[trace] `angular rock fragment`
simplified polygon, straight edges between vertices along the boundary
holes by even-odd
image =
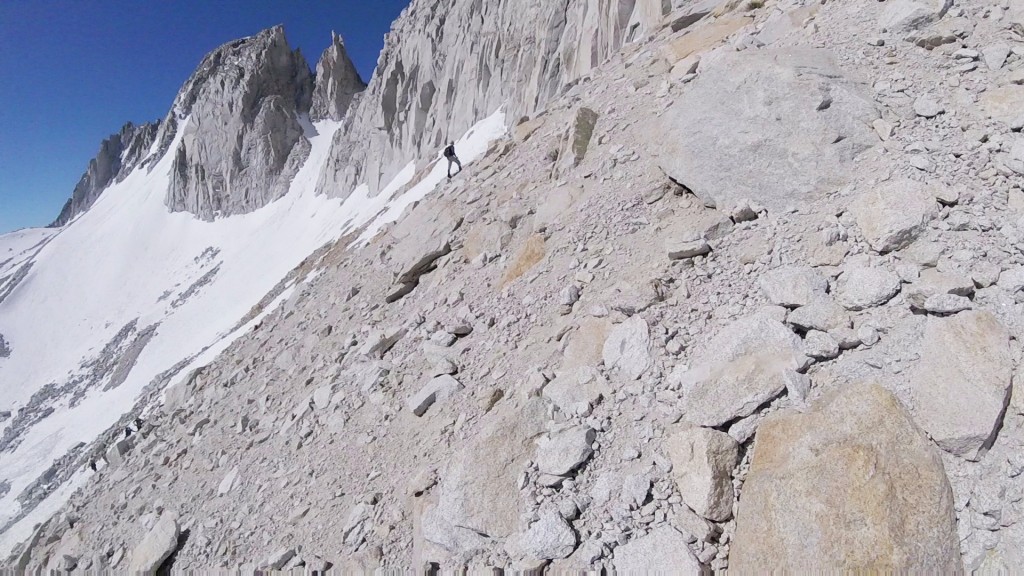
[[[702,426],[715,427],[752,413],[760,406],[780,394],[800,376],[796,371],[804,365],[803,341],[780,322],[763,315],[754,315],[734,322],[724,328],[705,345],[694,353],[692,367],[682,365],[674,370],[667,379],[668,384],[680,390],[680,404],[686,421]]]
[[[542,512],[539,519],[528,527],[525,531],[512,537],[506,542],[505,549],[510,557],[528,565],[535,565],[542,561],[565,558],[572,554],[576,547],[578,540],[576,533],[560,515],[555,510],[547,510]]]
[[[615,549],[614,567],[617,574],[664,574],[697,575],[705,573],[702,567],[687,545],[685,536],[671,526],[663,525],[644,536],[630,541]]]
[[[179,533],[179,528],[176,515],[169,512],[164,512],[152,528],[132,551],[128,569],[129,574],[154,574],[164,561],[177,549]]]
[[[900,291],[901,281],[898,275],[885,269],[874,267],[855,267],[843,273],[838,282],[837,297],[838,302],[848,310],[859,311],[879,306],[889,301]]]
[[[441,375],[433,378],[414,395],[407,400],[407,408],[417,416],[423,416],[430,407],[437,401],[446,399],[463,388],[462,384],[449,375]]]
[[[592,446],[596,437],[596,432],[588,426],[576,426],[554,434],[539,446],[536,455],[536,463],[540,472],[558,476],[565,476],[587,461],[593,454]]]
[[[929,222],[938,215],[938,206],[934,198],[925,185],[909,179],[886,181],[871,191],[864,194],[853,203],[851,211],[867,241],[876,252],[884,253],[907,246],[923,232]]]
[[[616,371],[628,380],[635,380],[641,376],[650,368],[652,362],[649,327],[645,319],[639,316],[633,316],[612,329],[603,345],[603,359],[607,369]]]
[[[802,330],[815,330],[827,332],[843,328],[848,328],[852,325],[849,315],[845,309],[829,299],[822,299],[800,307],[790,313],[787,317],[787,323]]]
[[[859,571],[957,573],[962,570],[952,493],[940,456],[893,395],[876,384],[860,383],[845,386],[825,397],[807,414],[785,411],[770,415],[761,422],[755,441],[751,468],[746,478],[736,518],[736,532],[730,547],[729,570],[738,573],[784,572],[798,573]]]
[[[721,522],[731,518],[734,495],[732,481],[732,472],[739,460],[739,444],[727,434],[706,428],[687,427],[670,434],[662,444],[672,464],[672,475],[684,503],[703,517],[716,522]]]
[[[758,285],[770,302],[776,305],[793,308],[803,306],[824,297],[828,287],[828,282],[822,275],[810,267],[802,266],[786,266],[764,273],[758,280]]]
[[[432,528],[423,527],[424,537],[453,553],[463,553],[476,549],[483,542],[482,533],[492,538],[506,538],[519,529],[519,493],[514,487],[518,476],[535,453],[535,439],[544,432],[547,419],[547,410],[542,400],[533,398],[514,411],[505,412],[486,422],[474,439],[455,454],[446,468],[440,472],[439,497],[437,505],[430,514]]]
[[[909,386],[914,418],[943,450],[971,460],[976,459],[994,440],[1009,401],[1013,366],[1008,332],[991,313],[979,311],[967,311],[948,318],[928,318],[918,364],[911,374]]]

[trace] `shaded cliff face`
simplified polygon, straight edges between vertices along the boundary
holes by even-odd
[[[316,85],[312,95],[311,120],[315,121],[328,119],[341,121],[356,95],[365,90],[366,86],[348,55],[342,38],[332,31],[332,43],[323,53],[317,66],[316,75]]]
[[[49,227],[63,226],[75,217],[89,209],[107,186],[121,180],[145,159],[156,136],[159,123],[147,123],[137,126],[130,122],[125,124],[118,133],[112,135],[101,143],[100,150],[92,160],[57,218]]]
[[[173,211],[188,211],[207,221],[218,215],[245,213],[261,207],[283,195],[310,150],[299,116],[309,112],[313,88],[313,79],[306,61],[300,52],[289,47],[282,27],[277,26],[250,37],[223,45],[207,56],[179,93],[159,135],[160,148],[153,158],[160,158],[166,153],[174,154],[171,181],[165,204]],[[184,118],[191,118],[176,150],[168,150]]]
[[[347,117],[345,129],[336,138],[329,161],[320,176],[319,192],[343,197],[365,181],[374,192],[388,182],[409,158],[424,157],[502,106],[512,120],[539,111],[562,90],[589,73],[627,42],[645,37],[676,7],[687,3],[681,0],[414,0],[398,19],[387,37],[374,77]]]

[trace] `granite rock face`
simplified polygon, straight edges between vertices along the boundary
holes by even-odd
[[[89,163],[88,167],[51,227],[61,227],[90,208],[104,190],[112,184],[120,181],[144,160],[157,134],[159,123],[146,123],[138,126],[128,121],[120,130],[103,141],[97,154]]]
[[[281,25],[263,31],[256,35],[223,45],[209,54],[179,93],[157,137],[161,146],[154,157],[162,157],[165,152],[174,154],[170,186],[165,202],[172,211],[188,211],[203,219],[252,211],[282,196],[309,152],[309,145],[298,116],[309,112],[314,84],[307,62],[299,51],[291,51]],[[184,131],[176,149],[168,150],[178,130]]]
[[[505,0],[500,2],[440,0],[414,0],[393,25],[369,86],[348,115],[345,128],[336,135],[330,157],[321,174],[317,191],[334,196],[347,196],[358,184],[366,183],[374,195],[398,173],[409,159],[426,157],[482,119],[502,108],[509,121],[532,115],[619,50],[624,43],[637,40],[658,28],[667,14],[685,3],[680,0],[614,0],[599,2],[584,0]]]
[[[312,96],[312,105],[310,111],[310,120],[315,121],[326,119],[341,120],[344,116],[356,95],[365,90],[366,86],[348,55],[343,40],[339,35],[332,33],[332,43],[323,53],[317,65],[315,86]]]

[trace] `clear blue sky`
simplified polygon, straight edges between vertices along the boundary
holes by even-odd
[[[142,0],[0,0],[0,233],[24,227],[46,225],[55,218],[102,141],[128,121],[139,123],[164,118],[178,90],[207,52],[224,43],[282,23],[291,46],[300,48],[313,69],[333,30],[341,34],[359,71],[368,82],[383,44],[383,36],[409,0]]]

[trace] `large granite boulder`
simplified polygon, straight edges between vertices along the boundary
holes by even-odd
[[[917,573],[958,573],[962,570],[952,493],[939,453],[892,394],[874,383],[859,383],[846,386],[820,400],[808,413],[785,411],[768,416],[761,423],[756,436],[752,461],[738,508],[736,534],[731,547],[729,571],[741,574],[773,572],[800,573],[846,572]]]
[[[519,407],[511,407],[486,424],[473,442],[456,453],[441,475],[438,504],[424,515],[423,537],[428,541],[438,545],[453,554],[464,554],[486,545],[489,539],[504,539],[518,532],[519,526],[519,492],[514,488],[517,478],[534,454],[536,439],[546,431],[547,409],[543,400],[535,397]]]
[[[701,72],[656,124],[659,162],[666,174],[701,197],[707,204],[726,209],[752,197],[772,212],[803,205],[846,183],[853,158],[878,141],[870,127],[879,114],[862,85],[846,76],[827,51],[814,49],[779,49],[720,54],[701,65]]]

